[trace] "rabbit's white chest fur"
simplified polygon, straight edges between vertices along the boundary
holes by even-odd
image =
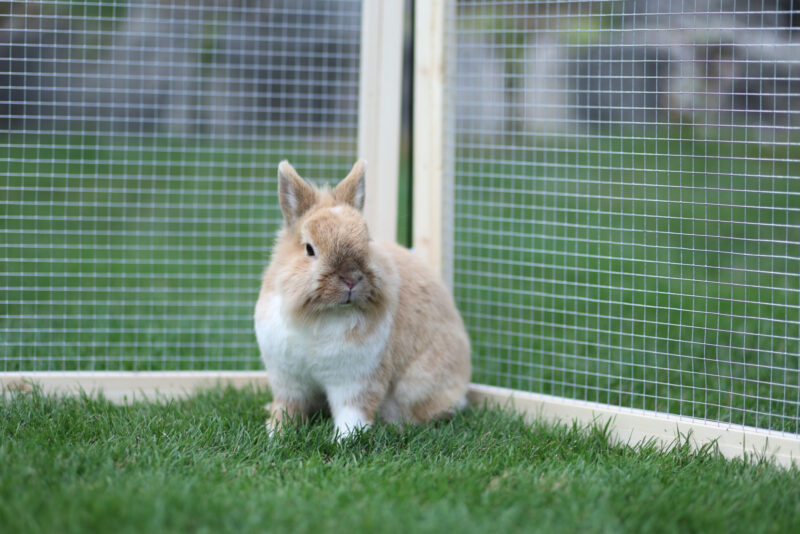
[[[310,324],[297,325],[292,323],[281,310],[282,300],[279,295],[273,295],[265,305],[264,313],[255,324],[256,335],[267,372],[274,376],[270,381],[276,386],[279,381],[291,389],[292,384],[302,388],[310,387],[329,394],[352,388],[357,391],[364,382],[377,369],[389,338],[392,323],[391,315],[387,313],[377,328],[373,329],[367,337],[354,342],[346,335],[362,320],[356,311],[346,310]]]

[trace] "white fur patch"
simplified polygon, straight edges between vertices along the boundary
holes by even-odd
[[[336,436],[337,440],[346,439],[359,429],[368,428],[370,424],[365,415],[360,409],[349,406],[331,407],[334,415],[334,420]]]
[[[267,419],[265,424],[267,436],[270,438],[274,438],[276,434],[276,430],[273,425],[271,421]]]
[[[350,308],[341,309],[309,324],[294,324],[287,319],[282,309],[283,301],[279,295],[272,295],[263,307],[255,326],[256,334],[262,357],[275,395],[297,399],[306,398],[325,393],[331,406],[342,405],[358,397],[365,387],[366,382],[379,365],[389,338],[392,324],[391,316],[388,312],[366,340],[359,342],[349,341],[347,333],[359,326],[363,318],[357,310]]]

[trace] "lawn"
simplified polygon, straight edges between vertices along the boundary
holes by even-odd
[[[632,446],[611,443],[604,429],[524,423],[519,417],[495,409],[470,409],[446,423],[401,429],[380,425],[342,446],[331,442],[332,424],[327,418],[293,426],[273,441],[265,436],[263,406],[269,395],[258,391],[211,390],[185,400],[117,406],[96,398],[53,398],[34,392],[6,398],[0,403],[0,531],[20,533],[149,532],[347,532],[653,532],[794,532],[800,518],[800,469],[781,469],[759,458],[727,461],[710,448],[697,453],[679,442],[665,452],[647,444]]]

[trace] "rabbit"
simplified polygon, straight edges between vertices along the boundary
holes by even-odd
[[[278,166],[278,194],[284,220],[263,278],[254,316],[256,336],[273,396],[266,428],[272,436],[287,418],[299,417],[329,407],[335,428],[335,440],[344,439],[380,419],[391,424],[420,423],[448,417],[465,406],[471,371],[469,338],[452,297],[437,276],[413,253],[397,244],[372,240],[362,213],[365,196],[365,162],[361,159],[335,188],[317,189],[305,181],[286,160]]]

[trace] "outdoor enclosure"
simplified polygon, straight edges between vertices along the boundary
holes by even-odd
[[[456,1],[416,1],[414,35],[414,246],[449,282],[473,342],[474,382],[566,399],[772,431],[771,436],[800,435],[800,14],[789,0]],[[400,82],[381,70],[401,56],[400,41],[361,41],[368,30],[383,40],[398,17],[379,27],[369,10],[400,3],[338,0],[194,2],[110,1],[2,3],[0,95],[3,178],[0,199],[0,373],[51,371],[256,371],[262,368],[252,329],[252,310],[280,216],[274,168],[285,158],[316,183],[340,179],[376,136],[377,123],[399,134],[399,122],[382,98],[395,99]],[[397,219],[397,167],[370,160],[370,172],[382,181],[367,186],[370,209]],[[371,152],[388,162],[400,147],[396,136]]]
[[[461,2],[446,14],[445,153],[447,216],[445,251],[456,297],[474,343],[475,381],[570,398],[800,433],[800,56],[800,12],[791,10],[791,1],[638,1],[614,2]]]

